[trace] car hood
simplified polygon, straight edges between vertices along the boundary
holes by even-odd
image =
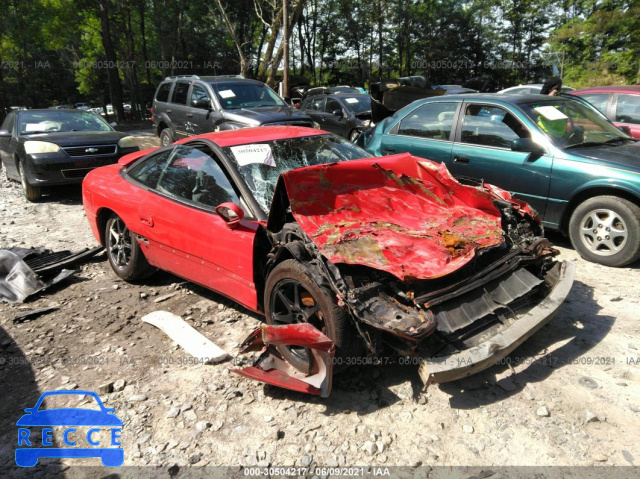
[[[223,111],[224,116],[227,120],[239,123],[250,125],[286,122],[306,122],[310,124],[311,120],[309,116],[305,114],[288,107],[280,107],[275,106],[271,107],[259,107],[250,109],[244,108]]]
[[[63,408],[46,410],[24,415],[16,422],[16,426],[122,426],[122,422],[117,416],[102,411],[78,408]]]
[[[62,147],[71,146],[84,146],[102,144],[115,144],[120,139],[127,135],[121,132],[113,131],[96,132],[90,131],[72,131],[68,132],[55,132],[29,135],[21,137],[23,141],[43,141],[55,143]]]
[[[360,264],[385,271],[403,280],[436,278],[449,274],[467,263],[481,250],[502,244],[504,240],[500,213],[494,205],[491,194],[484,190],[459,184],[450,174],[444,165],[405,154],[359,160],[301,168],[281,174],[277,187],[267,227],[273,231],[286,209],[286,198],[297,222],[328,260],[334,263]]]
[[[604,164],[613,165],[629,169],[640,170],[640,142],[625,142],[627,143],[616,145],[612,145],[594,146],[582,148],[576,147],[565,152],[580,157],[595,160]]]

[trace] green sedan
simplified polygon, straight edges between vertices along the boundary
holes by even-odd
[[[545,226],[568,234],[575,249],[587,260],[609,266],[625,266],[640,258],[640,143],[615,126],[603,115],[583,100],[563,96],[474,94],[468,95],[435,97],[416,101],[398,111],[361,136],[359,141],[371,153],[378,156],[407,152],[417,156],[445,163],[452,174],[461,181],[485,181],[509,191],[517,198],[527,202],[537,210]]]

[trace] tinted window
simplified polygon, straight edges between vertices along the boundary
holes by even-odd
[[[335,110],[342,110],[342,106],[341,105],[337,100],[333,99],[327,99],[325,110],[327,112],[331,113]]]
[[[209,101],[210,99],[208,94],[204,87],[203,87],[199,85],[194,85],[192,89],[192,90],[189,101],[189,105],[191,105],[194,100],[202,100]]]
[[[398,134],[426,138],[448,140],[452,129],[453,121],[458,104],[445,102],[434,102],[425,104],[408,114],[401,122],[399,127]]]
[[[189,83],[183,83],[177,82],[174,89],[172,98],[171,102],[178,104],[186,104],[188,89],[189,91]]]
[[[620,94],[617,99],[616,114],[616,121],[627,123],[640,124],[640,95]]]
[[[514,139],[530,137],[529,131],[512,115],[502,108],[482,105],[470,105],[466,107],[463,119],[461,137],[462,142],[472,144],[505,148],[509,148]]]
[[[210,207],[215,207],[224,202],[233,202],[239,205],[239,200],[229,180],[217,162],[208,154],[201,150],[185,145],[176,147],[167,166],[162,173],[157,187],[159,191],[190,202]]]
[[[169,93],[170,92],[172,83],[165,83],[161,84],[156,95],[156,100],[162,102],[166,102],[168,101]]]
[[[357,115],[368,112],[371,112],[371,97],[363,95],[356,96],[343,98],[343,101],[346,109]]]
[[[128,171],[128,176],[140,183],[151,188],[155,188],[162,172],[170,157],[174,150],[170,149],[153,156],[142,162],[136,165]]]
[[[604,114],[606,114],[608,99],[609,101],[609,94],[585,94],[580,96],[588,101],[597,109]]]

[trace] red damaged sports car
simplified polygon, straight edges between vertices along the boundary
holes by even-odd
[[[124,280],[138,280],[158,267],[218,292],[267,317],[265,325],[246,339],[242,351],[265,350],[254,365],[235,372],[272,384],[326,396],[330,393],[332,370],[389,357],[412,358],[426,384],[455,380],[489,367],[527,339],[556,313],[572,286],[574,265],[556,260],[557,252],[545,238],[538,217],[527,205],[486,184],[462,185],[452,177],[443,165],[404,154],[375,158],[347,141],[318,130],[285,126],[243,129],[196,136],[162,148],[132,153],[115,164],[91,171],[83,182],[83,203],[95,237],[106,247],[111,268]]]

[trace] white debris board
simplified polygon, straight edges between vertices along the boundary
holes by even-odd
[[[212,342],[188,324],[178,316],[166,311],[156,311],[142,317],[142,321],[155,326],[161,330],[177,343],[187,352],[199,360],[202,364],[210,364],[220,362],[228,359],[230,355]]]

